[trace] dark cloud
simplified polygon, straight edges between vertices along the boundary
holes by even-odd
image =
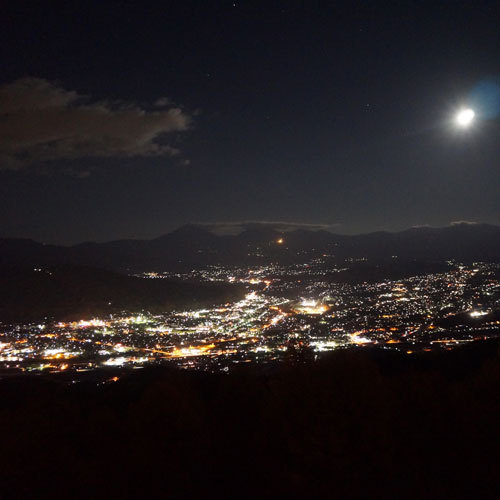
[[[172,104],[170,100],[166,97],[161,97],[154,102],[154,105],[157,107],[163,107],[168,106]]]
[[[240,221],[236,222],[226,222],[204,223],[199,224],[209,229],[210,231],[220,235],[238,234],[248,229],[263,227],[271,228],[277,231],[288,232],[300,229],[315,231],[322,230],[330,230],[339,227],[341,224],[324,224],[302,223],[275,221]]]
[[[466,225],[475,225],[482,224],[481,222],[465,220],[455,220],[457,221],[452,221],[448,223],[448,226],[453,226]],[[442,225],[436,224],[438,225],[424,224],[418,224],[420,225],[415,225],[411,226],[411,229],[427,228],[438,229],[445,227],[447,227],[446,225]]]
[[[147,110],[132,103],[103,101],[94,103],[88,97],[66,89],[44,79],[24,78],[0,86],[0,169],[18,169],[37,162],[97,157],[101,158],[176,155],[178,151],[164,141],[169,134],[185,131],[190,127],[191,117],[177,107],[168,107],[168,99],[161,98],[162,109]]]

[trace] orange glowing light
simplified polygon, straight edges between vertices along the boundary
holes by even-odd
[[[198,356],[207,354],[211,354],[208,352],[215,348],[215,344],[209,344],[205,346],[190,346],[186,348],[176,348],[170,353],[170,357],[185,357]]]

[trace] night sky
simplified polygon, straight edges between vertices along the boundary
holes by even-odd
[[[0,57],[0,237],[28,237],[45,242],[69,244],[87,240],[105,241],[120,238],[153,238],[188,222],[276,221],[317,225],[342,233],[396,230],[426,224],[443,226],[458,220],[500,223],[500,9],[497,2],[419,1],[310,2],[186,1],[173,2],[83,2],[39,2],[37,8],[20,1],[1,2]],[[472,126],[461,130],[455,123],[456,112],[466,106],[477,112]]]

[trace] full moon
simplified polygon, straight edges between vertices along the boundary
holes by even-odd
[[[459,126],[464,127],[468,127],[472,122],[475,116],[475,112],[471,109],[464,109],[460,111],[459,111],[456,117],[456,122]]]

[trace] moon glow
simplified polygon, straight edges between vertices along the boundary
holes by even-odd
[[[473,121],[475,116],[475,112],[471,109],[461,109],[456,116],[456,121],[457,125],[464,128],[470,126]]]

